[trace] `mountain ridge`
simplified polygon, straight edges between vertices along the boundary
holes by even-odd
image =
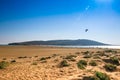
[[[85,39],[81,39],[73,40],[67,39],[65,40],[55,40],[41,41],[43,40],[37,41],[32,41],[18,42],[12,43],[8,43],[8,45],[84,45],[82,46],[87,45],[109,45],[101,42],[100,42],[92,40]]]

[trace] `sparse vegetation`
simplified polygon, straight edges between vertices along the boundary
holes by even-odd
[[[9,57],[10,56],[1,57],[2,62],[0,62],[0,70],[1,76],[5,77],[6,80],[7,76],[4,74],[11,73],[7,75],[11,78],[15,79],[18,77],[13,78],[15,76],[19,76],[22,74],[20,73],[26,74],[23,79],[30,79],[26,75],[30,76],[29,75],[30,72],[33,71],[31,74],[34,74],[34,69],[35,70],[37,71],[37,74],[34,75],[39,76],[36,78],[47,79],[45,80],[52,79],[57,79],[64,80],[66,77],[66,79],[77,80],[119,80],[120,62],[120,53],[116,54],[104,52],[106,49],[85,49],[74,49],[70,50],[71,48],[67,50],[67,48],[58,50],[60,48],[55,48],[55,53],[58,53],[61,55],[57,56],[56,55],[58,54],[54,54],[55,57],[53,57],[54,51],[49,52],[49,50],[48,50],[48,54],[46,50],[49,49],[50,48],[45,49],[45,51],[41,51],[40,54],[32,54],[33,52],[29,55],[26,57],[28,57],[27,59],[24,55],[28,55],[27,54],[21,55],[23,57],[19,57],[20,55],[11,56]],[[38,56],[42,53],[44,53],[46,51],[45,55],[43,56]],[[19,72],[19,74],[14,74],[12,77],[11,74],[13,73]],[[81,53],[82,51],[86,53]],[[97,53],[96,53],[97,51],[101,51]],[[92,52],[92,51],[94,51],[93,55]],[[108,55],[109,55],[109,57],[105,56]],[[96,72],[96,71],[100,71],[101,72]],[[85,52],[86,51],[84,50],[88,50],[88,51]],[[79,52],[76,51],[81,51]],[[68,54],[63,54],[66,53]],[[74,61],[76,62],[71,62]],[[118,49],[117,51],[119,51]],[[6,59],[7,57],[7,61]],[[47,75],[48,73],[48,77]],[[62,52],[59,52],[60,51]],[[33,57],[30,57],[31,56]],[[20,58],[22,59],[19,59]],[[11,66],[8,66],[9,65]],[[11,72],[12,70],[12,73]]]
[[[45,59],[50,59],[52,57],[43,57],[39,59],[41,60],[39,61],[47,60]]]
[[[96,59],[100,59],[102,58],[98,55],[94,55],[93,58]]]
[[[94,76],[85,77],[87,76],[83,77],[83,80],[110,80],[110,78],[107,74],[100,72],[96,72]]]
[[[98,77],[94,76],[88,76],[90,77],[85,76],[84,78],[83,76],[83,80],[100,80]]]
[[[108,49],[103,52],[110,53],[117,53],[117,51],[109,49]]]
[[[110,53],[108,52],[113,52],[113,50],[108,50],[110,49],[104,51],[106,52]]]
[[[97,66],[97,63],[93,60],[92,59],[89,63],[89,65],[93,66]]]
[[[95,53],[103,53],[103,51],[98,51]]]
[[[45,59],[47,58],[44,57],[40,58],[40,61],[47,60]]]
[[[111,64],[107,64],[103,67],[105,67],[106,71],[108,71],[112,72],[116,70],[117,68],[115,65]]]
[[[111,60],[113,64],[118,65],[119,65],[119,59],[116,57],[111,57],[110,60]]]
[[[100,72],[96,72],[95,75],[95,77],[100,78],[97,80],[110,80],[110,78],[107,74]],[[96,80],[98,79],[94,79],[92,80]]]
[[[91,58],[92,56],[87,54],[88,55],[86,55],[82,58]]]
[[[104,56],[109,57],[110,55],[109,53],[109,55],[104,51],[97,51],[95,55],[94,53],[94,56]]]
[[[69,63],[65,60],[64,60],[60,62],[59,67],[66,67],[70,65],[71,64],[67,64]]]
[[[1,61],[0,64],[0,69],[3,69],[9,66],[9,63],[4,61]]]
[[[50,59],[52,57],[49,56],[47,57],[46,58],[46,59]]]
[[[114,64],[112,65],[117,65],[118,67],[119,63],[119,58],[114,56],[115,57],[112,57],[108,59],[103,59],[103,61],[105,61],[107,63]]]
[[[81,69],[85,69],[85,68],[87,64],[88,63],[84,60],[80,60],[77,64],[78,68]]]
[[[86,66],[87,65],[87,61],[83,60],[81,60],[78,62]]]
[[[27,56],[22,56],[24,57],[21,56],[17,58],[19,58],[19,59],[23,58],[27,58]]]
[[[75,55],[69,55],[64,58],[70,61],[76,61],[74,58],[77,56]]]
[[[103,52],[97,54],[100,56],[105,56],[107,55]]]
[[[78,68],[81,69],[85,69],[85,66],[83,64],[77,63]]]
[[[77,56],[73,55],[69,55],[64,58],[66,59],[71,59]]]
[[[75,62],[77,60],[73,58],[74,59],[69,60]]]
[[[54,61],[55,63],[59,61],[59,59],[55,59]]]
[[[32,65],[37,65],[37,62],[33,62]]]
[[[11,63],[15,63],[17,61],[15,60],[11,60]]]
[[[58,54],[53,54],[52,57],[54,57],[58,56]]]
[[[89,51],[84,51],[86,52],[81,52],[86,55],[90,53]]]

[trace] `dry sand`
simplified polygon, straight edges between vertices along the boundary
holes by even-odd
[[[57,47],[53,47],[41,46],[0,46],[0,58],[9,57],[7,58],[12,57],[27,56],[31,57],[34,56],[49,56],[53,54],[62,54],[73,53],[81,51],[86,51],[86,50],[91,51],[102,50],[100,49],[94,49],[90,48],[92,49],[87,48],[89,49],[81,48],[83,49],[77,48],[62,48],[58,47],[57,49]]]
[[[76,64],[79,60],[85,60],[89,62],[90,60],[94,60],[92,59],[94,58],[83,58],[83,56],[84,56],[82,52],[88,51],[93,54],[96,54],[97,51],[104,51],[104,49],[100,49],[84,48],[64,48],[40,46],[0,46],[0,61],[6,61],[10,62],[13,60],[17,61],[15,62],[10,64],[7,68],[3,69],[0,69],[0,80],[83,80],[83,77],[86,76],[93,76],[95,71],[98,71],[106,73],[110,76],[111,80],[120,80],[120,66],[117,66],[117,71],[113,72],[108,72],[104,69],[103,65],[104,67],[105,62],[102,60],[103,58],[107,58],[109,57],[102,56],[101,59],[93,59],[96,60],[98,64],[98,66],[94,66],[94,67],[89,65],[83,70],[79,69]],[[60,68],[58,67],[60,63],[67,55],[73,55],[78,56],[74,58],[75,60],[76,61],[71,61],[67,60],[70,65],[71,66]],[[47,59],[42,61],[39,59],[42,57],[51,57]],[[119,57],[120,57],[120,50],[115,50],[119,53],[115,54]],[[24,57],[22,58],[17,58],[19,57]],[[79,54],[75,54],[78,53],[79,51]],[[109,52],[108,56],[110,54]]]

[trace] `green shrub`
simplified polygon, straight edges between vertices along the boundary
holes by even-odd
[[[11,60],[11,63],[15,63],[17,61],[15,60]]]
[[[87,61],[83,60],[80,60],[79,63],[84,65],[85,67],[87,65]]]
[[[40,61],[47,60],[45,59],[47,58],[44,57],[40,58]]]
[[[33,62],[32,65],[37,65],[37,62]]]
[[[103,51],[102,53],[98,53],[99,56],[106,56],[106,55]]]
[[[45,59],[50,59],[52,57],[43,57],[39,59],[41,60],[39,61],[47,60]]]
[[[86,55],[82,58],[91,58],[93,56],[89,55]]]
[[[84,76],[82,80],[101,80],[99,78],[95,76],[91,76],[87,77],[85,75],[85,78]]]
[[[58,54],[53,54],[52,57],[54,57],[58,56]]]
[[[98,51],[95,53],[103,53],[103,51]]]
[[[98,55],[92,57],[95,59],[100,59],[102,58]]]
[[[19,59],[23,58],[27,58],[27,56],[22,56],[18,57]]]
[[[83,64],[77,63],[77,67],[80,69],[85,69],[85,66]]]
[[[94,61],[92,59],[89,63],[89,65],[93,66],[97,66],[97,63]]]
[[[105,50],[106,53],[117,53],[117,51],[108,49],[109,50]]]
[[[66,59],[72,59],[77,56],[74,55],[69,55],[64,58]]]
[[[85,69],[85,68],[87,64],[88,63],[84,60],[80,60],[77,64],[78,68],[81,69]]]
[[[113,64],[118,65],[119,65],[119,59],[116,57],[111,57],[110,60],[111,60]]]
[[[77,61],[73,58],[77,57],[74,55],[69,55],[64,58],[67,59],[70,61]]]
[[[64,61],[61,61],[59,67],[65,67],[69,66],[68,62],[66,60],[62,60]]]
[[[85,77],[84,76],[82,80],[110,80],[110,78],[107,74],[100,72],[96,72],[94,76]]]
[[[113,52],[113,50],[108,50],[110,49],[106,50],[104,51],[106,52]]]
[[[112,64],[107,64],[104,66],[107,71],[111,71],[111,72],[116,70],[116,66]]]
[[[49,56],[47,57],[46,58],[46,59],[50,59],[52,57]]]
[[[4,61],[1,61],[0,64],[0,69],[3,69],[9,66],[9,63]]]
[[[24,58],[20,56],[19,58],[18,56],[19,59]]]
[[[110,77],[106,74],[101,72],[96,72],[95,75],[97,78],[100,78],[98,80],[110,80]],[[95,79],[92,79],[95,80]],[[97,79],[96,79],[97,80]]]
[[[98,77],[94,76],[92,78],[91,76],[89,80],[100,80]]]
[[[90,52],[89,51],[85,51],[85,52],[82,53],[84,54],[89,54]]]

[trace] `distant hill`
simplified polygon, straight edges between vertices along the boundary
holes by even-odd
[[[28,41],[24,42],[12,43],[7,44],[10,45],[79,45],[83,46],[92,45],[108,45],[100,42],[99,42],[91,40],[83,39],[79,39],[77,40],[56,40],[42,41]]]

